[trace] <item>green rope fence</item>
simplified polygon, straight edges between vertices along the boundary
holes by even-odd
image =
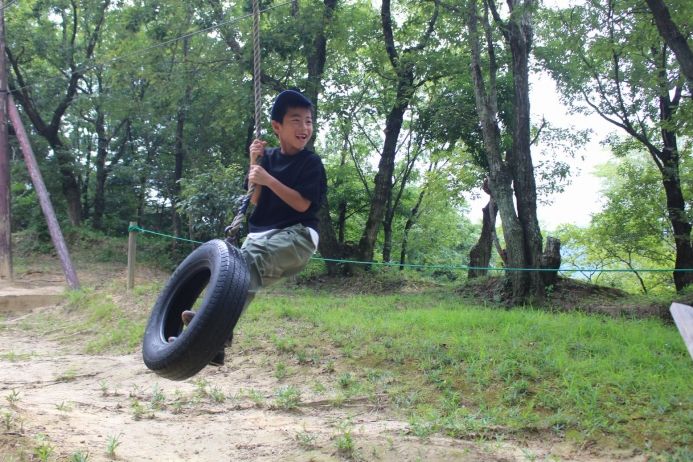
[[[317,261],[346,264],[369,265],[391,267],[401,267],[422,269],[457,270],[518,271],[557,272],[567,273],[580,272],[629,272],[633,273],[640,272],[649,272],[653,273],[670,272],[692,272],[693,268],[675,269],[656,269],[652,268],[632,269],[611,269],[589,268],[568,268],[562,269],[540,268],[520,268],[498,267],[479,267],[464,265],[440,264],[427,265],[421,264],[412,264],[392,262],[371,262],[354,260],[325,258],[316,256],[310,259]],[[143,228],[135,225],[130,225],[127,232],[136,232],[144,234],[149,234],[161,237],[197,244],[203,244],[204,242],[179,237],[149,230]]]

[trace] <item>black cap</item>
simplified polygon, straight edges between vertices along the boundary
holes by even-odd
[[[300,92],[292,90],[285,90],[278,95],[275,100],[271,112],[271,119],[281,123],[288,109],[292,107],[297,107],[312,108],[313,106],[312,102],[302,94]]]

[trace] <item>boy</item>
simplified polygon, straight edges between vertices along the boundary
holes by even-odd
[[[313,133],[312,102],[298,91],[288,90],[277,95],[271,113],[272,127],[279,140],[279,148],[266,149],[266,141],[254,140],[250,147],[250,168],[247,183],[257,185],[250,202],[256,206],[249,220],[249,232],[240,250],[246,261],[250,274],[249,292],[243,310],[248,306],[260,288],[274,283],[282,278],[298,274],[306,265],[317,249],[319,236],[317,213],[325,196],[327,187],[325,171],[320,157],[305,148]],[[193,311],[183,311],[182,318],[185,325],[189,324],[195,315]],[[224,353],[223,348],[209,364],[223,365]],[[230,345],[233,334],[225,345]]]

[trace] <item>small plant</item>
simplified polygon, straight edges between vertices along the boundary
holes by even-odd
[[[104,396],[105,397],[109,395],[109,390],[108,385],[106,381],[102,379],[102,380],[99,381],[100,390],[103,397]]]
[[[73,453],[71,457],[70,458],[70,462],[87,462],[89,457],[88,451],[87,453],[86,453],[79,451],[74,453]]]
[[[137,421],[141,420],[144,415],[145,411],[145,410],[141,403],[135,398],[133,398],[131,403],[131,407],[133,412],[133,419]]]
[[[287,368],[285,363],[281,361],[276,364],[275,371],[275,377],[280,381],[287,377]]]
[[[12,426],[13,420],[13,415],[9,412],[4,412],[3,415],[3,423],[5,427],[6,431],[10,431]]]
[[[339,376],[338,381],[339,385],[344,389],[348,388],[352,386],[354,382],[354,380],[349,372],[345,372]]]
[[[325,385],[321,382],[317,380],[313,382],[312,389],[316,394],[320,394],[325,393],[326,389]]]
[[[163,392],[156,383],[153,388],[152,396],[151,401],[151,408],[157,410],[162,410],[165,406],[165,400],[166,400],[164,392]]]
[[[129,397],[133,398],[139,396],[141,392],[140,386],[136,384],[133,384],[131,387],[129,394]]]
[[[63,401],[59,404],[56,405],[56,409],[62,412],[69,412],[72,410],[72,406],[70,404]]]
[[[75,380],[77,375],[77,371],[73,369],[68,369],[63,373],[55,378],[56,382],[70,382]]]
[[[195,391],[195,396],[198,398],[203,398],[207,396],[208,396],[207,388],[209,384],[205,379],[199,379],[195,381],[196,390]]]
[[[18,391],[13,389],[6,397],[7,401],[9,402],[10,406],[15,407],[17,402],[19,401],[19,393]]]
[[[292,386],[288,386],[280,388],[276,395],[276,403],[277,407],[287,410],[296,409],[299,405],[301,401],[301,396],[300,392],[296,387]]]
[[[296,352],[296,358],[299,364],[306,364],[310,361],[308,355],[308,354],[305,349],[301,349],[297,351]]]
[[[109,436],[107,441],[107,445],[106,452],[107,456],[112,459],[115,459],[116,455],[116,450],[121,443],[120,438],[122,434],[114,436]]]
[[[54,450],[51,444],[47,440],[45,435],[39,434],[37,440],[37,445],[34,449],[34,454],[40,461],[45,462],[49,459]]]
[[[326,365],[325,368],[325,372],[330,373],[334,373],[335,371],[335,365],[334,361],[330,360]]]
[[[175,414],[180,414],[182,411],[183,406],[187,401],[187,400],[183,395],[180,390],[176,389],[174,393],[174,400],[172,404],[172,413]]]
[[[337,435],[335,443],[337,448],[337,452],[342,456],[350,459],[355,457],[355,447],[353,439],[349,430],[344,430],[341,434]]]
[[[304,427],[303,431],[299,432],[295,435],[295,438],[300,447],[307,449],[311,449],[315,447],[315,443],[317,436],[307,432]]]
[[[209,395],[213,402],[217,403],[221,403],[225,402],[226,398],[226,396],[224,392],[217,387],[213,387],[209,392]]]
[[[265,398],[264,397],[261,393],[256,390],[253,389],[249,391],[247,395],[255,405],[257,407],[261,407],[264,403]]]

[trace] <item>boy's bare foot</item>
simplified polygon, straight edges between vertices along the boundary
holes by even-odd
[[[189,325],[192,321],[195,315],[195,312],[190,310],[186,310],[181,313],[181,318],[184,325]]]

